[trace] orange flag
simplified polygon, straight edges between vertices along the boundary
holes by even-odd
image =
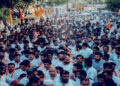
[[[110,31],[111,27],[111,23],[110,18],[108,20],[109,22],[107,26],[107,30],[108,28]]]
[[[77,5],[74,7],[77,9],[79,9],[79,6]]]
[[[37,15],[37,11],[38,10],[34,9],[35,10],[34,13],[36,17]]]
[[[120,10],[119,8],[118,14],[120,17]]]
[[[43,8],[43,14],[45,17],[45,8]]]
[[[51,8],[52,14],[54,12],[54,8],[53,7]]]
[[[13,19],[11,9],[9,8],[8,7],[9,11],[9,19],[10,21],[8,22],[13,23]]]
[[[20,14],[20,20],[24,20],[24,18],[22,14],[22,10],[23,9],[19,8]]]
[[[72,9],[72,4],[70,7],[71,11]]]
[[[43,9],[44,8],[40,7],[40,13],[39,17],[41,18],[43,13]]]
[[[53,11],[54,13],[54,8],[53,7],[48,9],[48,14],[51,15],[52,15]]]

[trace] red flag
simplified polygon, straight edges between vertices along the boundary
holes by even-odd
[[[23,9],[19,8],[20,14],[20,20],[24,20],[24,18],[22,14],[22,10]]]

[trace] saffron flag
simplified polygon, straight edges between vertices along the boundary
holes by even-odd
[[[108,20],[109,22],[107,26],[107,30],[108,28],[110,31],[111,27],[111,23],[110,18]]]
[[[39,17],[41,18],[43,13],[43,9],[44,8],[40,7],[40,13]]]
[[[77,9],[79,9],[79,6],[77,5],[74,7]]]
[[[118,14],[120,17],[120,10],[119,8]]]
[[[22,10],[23,9],[19,8],[20,16],[20,20],[24,20],[24,18],[22,14]]]
[[[13,19],[11,10],[12,9],[8,8],[9,10],[9,18],[10,22],[9,20],[10,24],[13,23]]]

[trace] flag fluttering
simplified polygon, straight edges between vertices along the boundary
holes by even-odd
[[[77,9],[79,9],[79,6],[77,5],[74,7]]]
[[[52,8],[49,8],[48,10],[48,14],[51,15],[53,14],[54,10],[53,6]]]
[[[43,9],[44,8],[40,7],[40,12],[39,17],[41,18],[43,13]]]
[[[118,14],[120,17],[120,10],[119,8]]]
[[[111,27],[111,23],[110,18],[108,20],[109,22],[107,26],[107,30],[108,28],[110,31]]]
[[[8,7],[9,11],[9,22],[10,24],[13,23],[13,19],[11,9],[9,8]]]
[[[24,20],[24,18],[22,14],[22,10],[23,9],[19,8],[20,16],[20,20]]]

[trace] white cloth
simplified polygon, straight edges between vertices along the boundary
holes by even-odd
[[[93,80],[94,81],[95,81],[97,77],[97,73],[96,69],[95,69],[92,67],[90,67],[90,68],[86,70],[87,74],[87,78],[89,78]]]
[[[0,86],[9,86],[6,81],[6,76],[4,75],[2,75],[0,79]]]
[[[92,53],[93,55],[93,51],[89,48],[85,48],[87,49],[83,49],[82,48],[81,53],[84,58],[88,58]]]

